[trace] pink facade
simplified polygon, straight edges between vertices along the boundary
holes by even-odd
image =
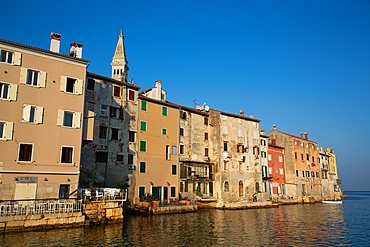
[[[270,185],[271,194],[276,195],[280,194],[278,195],[284,194],[283,190],[284,190],[285,179],[284,160],[284,148],[276,146],[270,145],[268,147],[268,165],[269,169]]]

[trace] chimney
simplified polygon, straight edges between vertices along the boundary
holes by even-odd
[[[83,45],[79,44],[78,44],[75,42],[70,44],[71,48],[70,49],[69,56],[80,58],[82,58],[82,49]]]
[[[162,98],[162,92],[161,85],[161,81],[160,79],[155,82],[155,86],[157,91],[157,95],[153,97],[156,98],[154,99],[161,100]]]
[[[241,116],[244,116],[244,111],[243,113],[242,108],[239,113]]]
[[[300,135],[303,140],[303,132],[300,132]]]
[[[254,117],[255,116],[251,115],[248,117],[253,119]]]
[[[52,31],[51,36],[50,51],[54,52],[59,53],[60,45],[60,41],[61,35],[53,32]]]
[[[276,129],[276,125],[274,123],[273,128],[275,131]]]
[[[306,132],[303,134],[305,135],[305,139],[308,140],[308,133]]]
[[[261,135],[265,135],[265,130],[263,129],[261,129]]]

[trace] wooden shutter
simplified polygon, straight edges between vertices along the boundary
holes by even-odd
[[[44,108],[42,107],[38,107],[40,106],[36,107],[35,118],[36,121],[35,122],[39,124],[42,124],[43,120],[43,118]]]
[[[57,125],[59,126],[63,126],[64,114],[64,110],[58,110],[58,114]]]
[[[119,117],[120,119],[124,119],[124,112],[123,108],[120,108],[119,111]]]
[[[45,89],[46,85],[47,73],[42,71],[39,72],[38,85],[36,86],[40,87],[44,87]]]
[[[82,114],[78,112],[75,112],[74,115],[74,127],[76,128],[80,128],[81,126],[81,116]]]
[[[73,92],[79,95],[83,94],[83,82],[85,82],[81,79],[77,79],[75,83],[75,92]]]
[[[13,55],[13,65],[16,65],[21,66],[21,62],[22,54],[18,52],[14,52]]]
[[[66,85],[67,77],[65,76],[61,76],[60,89],[60,91],[66,92]]]
[[[9,84],[9,87],[8,100],[12,101],[16,101],[17,99],[18,85],[13,84]]]
[[[4,126],[5,131],[4,135],[4,139],[8,140],[12,140],[13,134],[13,129],[14,123],[12,122],[6,122]]]
[[[28,68],[21,67],[23,68],[21,68],[21,72],[20,83],[22,84],[26,84],[27,76]]]
[[[22,120],[23,121],[29,122],[30,115],[30,111],[31,107],[30,105],[23,105]]]

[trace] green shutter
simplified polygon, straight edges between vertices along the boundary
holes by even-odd
[[[146,111],[147,109],[147,102],[143,100],[141,100],[141,109],[142,111]]]
[[[146,163],[144,162],[140,162],[140,173],[145,173],[146,171]]]
[[[167,116],[167,107],[163,106],[162,107],[162,114],[163,116]]]
[[[142,131],[146,131],[146,122],[142,121],[140,123],[140,130]]]
[[[140,151],[145,152],[146,152],[146,141],[140,141]]]
[[[176,197],[176,187],[171,187],[171,197]]]
[[[172,165],[172,175],[177,175],[177,165]]]
[[[163,128],[162,129],[162,135],[167,135],[167,129]]]
[[[139,198],[143,197],[145,194],[145,187],[139,187]]]

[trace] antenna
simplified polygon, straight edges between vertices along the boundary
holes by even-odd
[[[195,104],[195,108],[197,104],[196,102],[197,98],[193,100],[193,103]]]

